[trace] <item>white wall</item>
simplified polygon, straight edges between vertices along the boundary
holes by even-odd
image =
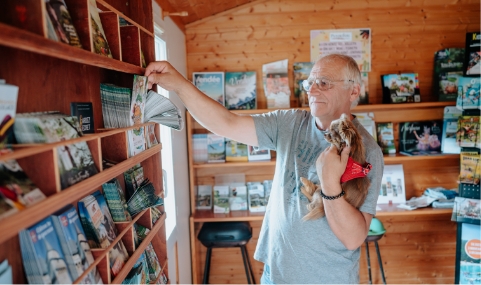
[[[168,256],[169,260],[169,278],[171,284],[192,284],[191,269],[190,240],[189,228],[190,206],[189,182],[186,129],[180,131],[172,130],[172,140],[174,167],[174,180],[176,200],[177,218],[177,225],[167,243]],[[169,17],[161,18],[161,9],[157,3],[153,1],[154,20],[164,31],[162,38],[166,43],[167,47],[167,57],[170,63],[182,74],[186,77],[187,66],[186,65],[186,52],[185,35]],[[172,91],[169,97],[172,102],[180,109],[183,117],[185,118],[185,108],[179,97]],[[178,243],[178,259],[179,279],[178,281],[175,272],[176,268],[174,246],[175,241]]]

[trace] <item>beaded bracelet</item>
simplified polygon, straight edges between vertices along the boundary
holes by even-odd
[[[321,189],[320,193],[322,198],[329,200],[332,200],[337,199],[341,197],[345,194],[345,192],[343,189],[341,193],[335,196],[328,196],[323,193]]]

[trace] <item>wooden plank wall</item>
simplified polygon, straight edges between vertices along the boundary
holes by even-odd
[[[292,62],[310,61],[310,30],[320,29],[371,28],[372,44],[372,70],[369,74],[369,102],[374,105],[382,102],[380,75],[401,72],[418,72],[422,101],[438,101],[431,93],[434,52],[447,47],[464,47],[466,32],[480,31],[480,0],[438,0],[434,1],[414,0],[365,0],[327,1],[291,0],[263,0],[254,2],[191,24],[186,26],[187,63],[188,76],[191,80],[193,71],[257,71],[257,82],[262,82],[262,64],[287,58],[289,62],[290,84],[292,88]],[[379,241],[387,283],[439,283],[454,283],[455,235],[456,224],[449,221],[449,215],[419,216],[381,218],[389,233]],[[210,283],[246,283],[239,249],[215,249],[212,258]],[[254,236],[247,248],[253,262],[257,284],[262,272],[262,264],[252,259],[261,222],[252,222]],[[196,245],[197,267],[197,280],[202,280],[205,249],[198,241]],[[373,268],[373,283],[381,283],[375,252],[371,246],[371,264]],[[368,283],[365,250],[363,246],[360,267],[361,283]],[[266,108],[266,101],[262,86],[258,83],[258,108]],[[296,99],[291,97],[291,106],[297,106]],[[196,224],[195,229],[199,229],[202,224]]]
[[[438,0],[434,1],[416,0],[364,0],[326,1],[304,0],[264,0],[254,2],[226,12],[186,25],[187,65],[188,76],[191,80],[193,71],[247,71],[252,70],[257,72],[257,82],[262,82],[262,64],[284,59],[289,59],[290,86],[292,87],[292,62],[310,61],[310,30],[325,29],[371,28],[372,38],[372,70],[369,74],[369,102],[376,104],[382,102],[380,75],[401,72],[418,72],[422,101],[438,101],[431,94],[431,89],[434,52],[447,47],[464,47],[466,32],[478,31],[480,27],[480,0]],[[262,86],[258,83],[258,108],[266,108],[266,102]],[[295,98],[291,98],[291,106],[296,106]]]

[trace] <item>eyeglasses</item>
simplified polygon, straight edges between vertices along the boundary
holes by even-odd
[[[352,80],[331,80],[327,78],[323,77],[315,78],[311,77],[307,79],[302,81],[302,86],[305,91],[309,92],[313,84],[316,83],[317,87],[322,91],[330,90],[333,86],[332,82],[342,82],[346,81],[354,83],[354,81]]]

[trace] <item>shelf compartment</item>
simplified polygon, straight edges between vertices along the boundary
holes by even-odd
[[[44,0],[18,0],[14,1],[2,1],[2,8],[0,11],[0,18],[1,22],[26,30],[46,38],[47,33],[47,29],[44,15],[46,15],[45,4]]]
[[[52,149],[31,156],[15,159],[22,168],[26,174],[39,189],[48,197],[53,195],[60,191],[60,182],[58,178],[58,171],[56,155]]]
[[[121,50],[123,61],[141,67],[141,57],[140,36],[140,32],[138,27],[132,25],[130,26],[124,26],[120,27],[120,34]]]
[[[101,140],[102,150],[102,154],[103,158],[113,161],[118,162],[126,160],[129,156],[128,151],[128,139],[127,132],[122,132],[109,136],[103,137]]]
[[[120,40],[120,33],[119,18],[117,14],[113,12],[99,12],[99,14],[107,41],[113,57],[114,59],[122,61],[121,47]]]
[[[104,183],[121,174],[136,164],[140,163],[156,153],[160,152],[161,146],[158,145],[137,155],[119,163],[115,167],[109,168],[60,192],[53,195],[42,201],[14,214],[7,219],[2,220],[0,224],[0,232],[4,232],[0,237],[0,244],[18,233],[19,231],[32,225],[49,215],[60,209],[65,205],[74,203],[86,196],[94,192]]]

